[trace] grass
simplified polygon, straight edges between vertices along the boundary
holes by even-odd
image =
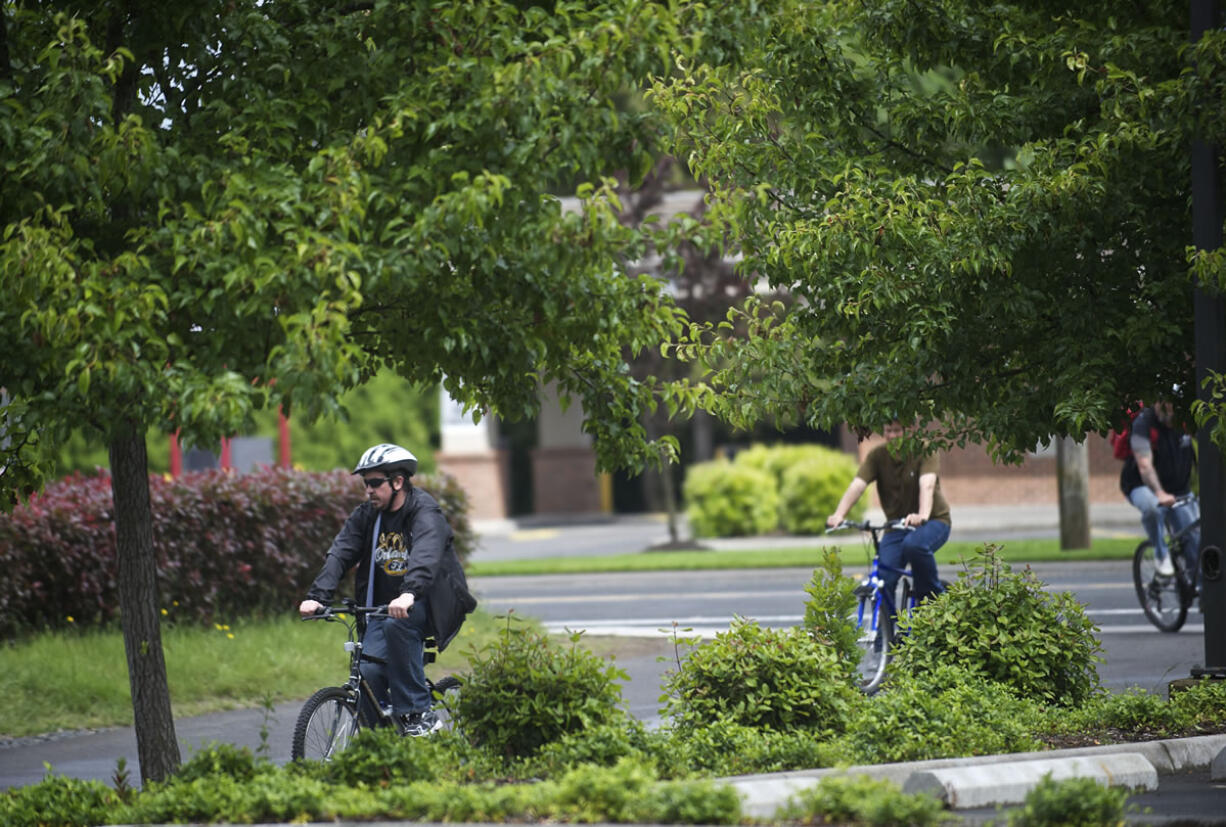
[[[564,557],[471,563],[468,569],[469,576],[495,576],[596,573],[675,570],[805,567],[812,568],[821,560],[821,551],[828,543],[804,547],[733,550],[694,550],[654,551],[604,556]],[[1089,550],[1061,551],[1057,539],[1021,539],[1000,541],[1001,557],[1010,564],[1058,561],[1117,560],[1130,559],[1141,538],[1135,536],[1095,538]],[[949,542],[937,553],[938,564],[953,565],[963,559],[971,557],[982,542]],[[868,560],[868,546],[853,540],[839,546],[850,564]]]
[[[174,716],[181,717],[305,698],[320,687],[342,683],[348,672],[348,657],[341,646],[346,637],[340,624],[307,623],[290,616],[263,620],[253,619],[209,628],[170,626],[162,632]],[[17,737],[50,732],[132,725],[132,708],[122,635],[118,630],[50,633],[0,648],[0,689],[6,697],[21,699],[0,709],[0,733],[4,737]],[[493,617],[477,611],[428,673],[434,678],[465,667],[463,652],[492,638],[501,627]]]

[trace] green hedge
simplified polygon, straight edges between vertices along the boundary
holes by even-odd
[[[758,535],[774,530],[778,522],[778,491],[773,479],[765,472],[754,468],[738,466],[722,460],[691,465],[687,471],[683,490],[691,530],[695,537]]]
[[[346,471],[308,472],[267,469],[245,474],[211,471],[188,474],[173,480],[151,474],[150,489],[160,601],[177,619],[203,623],[255,614],[282,612],[299,600],[321,566],[326,551],[348,514],[365,496],[360,480]],[[8,636],[59,628],[110,623],[118,616],[119,606],[111,482],[108,474],[74,475],[54,483],[28,503],[0,516],[0,634]],[[475,545],[466,494],[451,477],[418,475],[413,482],[436,496],[456,531],[458,552],[464,560]]]
[[[859,466],[853,458],[839,451],[820,445],[768,445],[756,444],[737,454],[732,462],[721,460],[693,465],[688,469],[684,489],[687,513],[694,536],[737,536],[769,533],[780,529],[793,534],[818,534],[825,530],[825,518],[833,512]],[[848,516],[855,520],[864,512],[865,504],[863,497]]]

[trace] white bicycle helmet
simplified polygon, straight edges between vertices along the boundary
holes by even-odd
[[[362,456],[352,473],[359,474],[370,471],[381,470],[391,471],[400,470],[410,477],[414,475],[417,469],[417,458],[408,450],[398,445],[387,443],[382,443],[369,448]]]

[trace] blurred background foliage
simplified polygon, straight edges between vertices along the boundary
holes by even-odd
[[[365,448],[380,442],[394,442],[408,448],[417,455],[422,474],[436,471],[434,456],[440,445],[439,388],[414,385],[386,369],[373,377],[369,382],[350,391],[341,400],[349,419],[325,418],[308,425],[290,416],[291,457],[294,468],[311,471],[327,471],[339,468],[351,468]],[[94,435],[78,430],[60,450],[58,476],[110,467],[106,445]],[[167,473],[170,469],[170,447],[168,438],[152,430],[147,439],[150,472]],[[269,437],[273,442],[273,457],[277,457],[279,434],[277,412],[263,411],[258,413],[249,430],[236,436]],[[220,446],[201,446],[217,454]]]

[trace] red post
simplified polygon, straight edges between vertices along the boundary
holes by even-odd
[[[288,420],[284,413],[282,407],[279,411],[279,467],[289,470],[292,466],[290,432]]]
[[[179,432],[175,431],[169,438],[169,461],[171,477],[176,479],[180,477],[182,473],[182,454],[179,439]]]
[[[232,470],[231,444],[231,439],[228,437],[222,437],[221,444],[220,469],[225,470]]]

